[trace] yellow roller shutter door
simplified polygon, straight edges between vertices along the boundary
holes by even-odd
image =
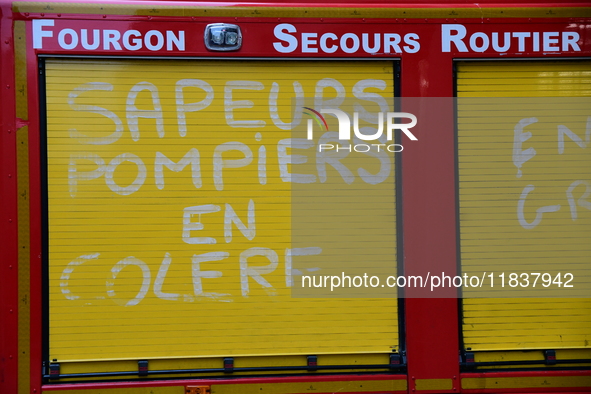
[[[353,87],[363,79],[366,92],[393,98],[393,62],[296,62],[228,61],[78,60],[46,60],[50,325],[49,358],[61,362],[237,356],[388,353],[398,346],[397,299],[311,299],[290,297],[288,262],[290,258],[290,182],[282,179],[278,157],[278,141],[290,138],[291,98],[300,93],[308,97],[336,95],[334,88],[318,88],[329,78],[328,86],[342,86],[347,97],[354,97]],[[394,207],[394,189],[391,182],[391,203]]]
[[[520,104],[526,101],[523,97],[591,97],[591,61],[542,61],[508,62],[462,62],[457,64],[459,195],[461,261],[463,273],[493,269],[497,274],[568,271],[583,273],[591,269],[591,210],[583,203],[569,209],[567,190],[584,199],[591,183],[590,110],[579,105],[581,100],[572,99],[569,108],[534,109],[530,113],[519,112]],[[463,328],[464,347],[474,350],[560,349],[591,348],[591,300],[587,298],[477,298],[463,300]],[[535,117],[537,121],[526,121],[533,136],[524,139],[522,150],[531,147],[536,151],[526,163],[520,162],[514,157],[515,127],[520,120]],[[557,124],[567,125],[578,137],[564,138],[563,151],[558,147]],[[465,99],[470,97],[491,98],[507,98],[487,108]],[[562,206],[559,210],[545,214],[540,222],[535,221],[537,206]],[[518,203],[526,188],[530,192],[520,220]]]

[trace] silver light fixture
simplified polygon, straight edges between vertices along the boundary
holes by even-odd
[[[204,37],[206,48],[212,51],[234,51],[240,49],[242,42],[242,37],[240,27],[236,25],[223,23],[208,24],[205,30]]]

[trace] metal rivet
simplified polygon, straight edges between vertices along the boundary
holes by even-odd
[[[12,176],[12,174],[8,174],[8,177],[11,178]]]
[[[28,12],[24,14],[27,18],[29,15],[29,13]]]
[[[61,17],[61,14],[57,14],[58,17]]]
[[[9,312],[12,313],[13,313],[13,309],[10,309]]]
[[[46,14],[42,13],[40,15],[41,17],[45,17],[43,16]]]
[[[413,376],[410,378],[413,380],[415,380],[415,377]]]
[[[9,265],[9,269],[13,269],[13,266],[11,265]]]
[[[12,219],[7,220],[10,222],[8,223],[12,223]]]
[[[11,355],[9,355],[9,359],[12,359],[14,357]]]
[[[101,16],[104,18],[105,18],[108,16],[106,15]]]

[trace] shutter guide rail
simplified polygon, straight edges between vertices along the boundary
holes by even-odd
[[[264,375],[264,373],[288,372],[316,372],[311,375],[325,374],[331,372],[341,374],[346,373],[359,374],[358,370],[371,370],[398,374],[402,374],[406,373],[406,364],[400,364],[394,367],[392,364],[382,364],[380,365],[325,365],[313,367],[307,366],[251,367],[233,368],[230,372],[259,372],[263,373],[255,376],[275,376],[274,374]],[[214,374],[207,376],[202,376],[199,378],[214,377],[221,373],[228,373],[227,368],[211,368],[207,369],[191,369],[175,370],[171,369],[163,370],[150,370],[141,375],[136,371],[123,371],[92,373],[76,373],[66,374],[44,375],[44,378],[52,380],[63,379],[74,380],[72,379],[104,378],[134,376],[142,377],[160,375],[174,375],[197,374]]]

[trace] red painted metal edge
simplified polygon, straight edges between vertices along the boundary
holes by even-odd
[[[364,381],[406,380],[406,376],[402,375],[332,375],[330,376],[303,376],[281,377],[253,378],[212,379],[202,379],[143,382],[94,383],[80,383],[72,384],[48,385],[43,385],[43,391],[55,391],[79,389],[91,388],[95,389],[100,388],[104,389],[115,388],[138,387],[161,387],[172,386],[195,385],[206,385],[259,384],[315,382],[333,382],[357,380]]]
[[[589,388],[549,388],[544,391],[544,389],[496,389],[480,390],[476,391],[472,390],[462,390],[462,393],[487,394],[493,394],[497,393],[501,394],[521,394],[525,393],[530,394],[559,394],[575,392],[580,393],[589,393],[591,392]]]
[[[425,277],[428,272],[455,276],[457,271],[456,249],[455,204],[454,122],[452,100],[440,101],[443,107],[433,108],[401,108],[405,112],[411,112],[421,120],[414,129],[419,141],[408,141],[402,154],[403,247],[405,275],[420,275]],[[449,379],[453,386],[451,390],[421,391],[421,393],[438,392],[459,392],[458,336],[459,332],[457,302],[456,298],[407,298],[405,310],[406,316],[406,336],[408,359],[409,390],[415,391],[415,381],[419,379]],[[402,97],[453,97],[453,59],[449,53],[442,54],[439,47],[436,33],[425,45],[420,58],[410,57],[402,61]],[[406,297],[411,297],[422,289],[408,288]],[[448,297],[454,297],[454,293],[448,293]]]
[[[573,377],[590,377],[591,382],[591,371],[587,370],[558,371],[554,370],[546,371],[516,371],[494,372],[469,372],[460,374],[461,379],[472,378],[487,378],[491,379],[500,378],[516,378],[514,379],[533,377],[562,377],[566,378]],[[569,387],[525,388],[512,388],[504,389],[500,388],[490,389],[462,389],[462,393],[475,394],[504,393],[546,393],[584,392],[591,393],[591,385],[587,387]]]
[[[581,376],[591,376],[591,371],[587,370],[571,370],[567,371],[555,370],[545,370],[543,371],[514,371],[492,372],[465,372],[461,373],[461,378],[480,378],[484,377],[491,378],[527,377],[544,376],[570,377]]]
[[[443,17],[415,18],[402,19],[389,17],[350,18],[342,17],[320,17],[316,18],[304,17],[263,17],[241,16],[237,17],[221,16],[187,16],[171,15],[161,16],[114,14],[107,15],[71,13],[66,14],[55,12],[25,12],[14,12],[13,16],[14,20],[50,19],[59,20],[98,20],[106,22],[113,21],[146,22],[152,23],[157,22],[209,22],[213,20],[228,23],[238,22],[243,23],[293,23],[326,25],[333,23],[363,24],[368,25],[372,23],[397,23],[398,26],[438,24],[444,23],[479,24],[486,26],[497,24],[503,25],[568,23],[574,21],[585,21],[589,18],[581,17],[555,17],[551,18],[524,16],[520,17],[499,17],[489,18],[485,20],[477,17],[464,17],[453,20]],[[591,4],[587,7],[578,8],[591,8]]]
[[[30,325],[30,381],[31,393],[40,393],[42,381],[42,341],[43,317],[42,303],[43,299],[42,266],[42,229],[41,223],[42,207],[40,190],[41,180],[40,147],[38,65],[36,55],[30,44],[30,38],[32,34],[31,24],[27,24],[26,28],[28,41],[27,55],[27,70],[29,130],[29,202],[30,210],[29,214],[30,222],[30,290],[31,294],[30,307],[31,312]]]
[[[509,0],[485,0],[479,1],[477,5],[473,0],[460,1],[456,0],[435,1],[419,3],[415,2],[404,2],[394,3],[390,0],[375,0],[365,3],[358,0],[324,0],[320,3],[308,2],[304,2],[299,0],[271,1],[266,0],[249,2],[247,1],[241,2],[225,0],[217,1],[166,1],[166,6],[206,6],[210,7],[214,6],[225,7],[286,7],[287,4],[290,7],[312,8],[317,7],[346,8],[423,8],[427,9],[432,8],[478,8],[519,7],[575,7],[588,6],[588,1],[584,0],[573,1],[572,0],[567,3],[560,3],[552,1],[526,0],[515,1]],[[116,2],[119,4],[126,5],[148,5],[153,6],[159,4],[157,1],[138,1],[125,0]],[[59,0],[47,0],[43,3],[81,3],[96,4],[103,3],[100,1]]]
[[[0,204],[2,208],[0,212],[0,250],[2,254],[0,262],[0,288],[2,292],[0,299],[0,393],[16,393],[18,385],[18,254],[17,182],[16,159],[15,87],[14,66],[14,53],[11,9],[8,4],[0,3],[0,56],[2,60],[0,71],[0,89],[2,97],[2,104],[0,108]]]

